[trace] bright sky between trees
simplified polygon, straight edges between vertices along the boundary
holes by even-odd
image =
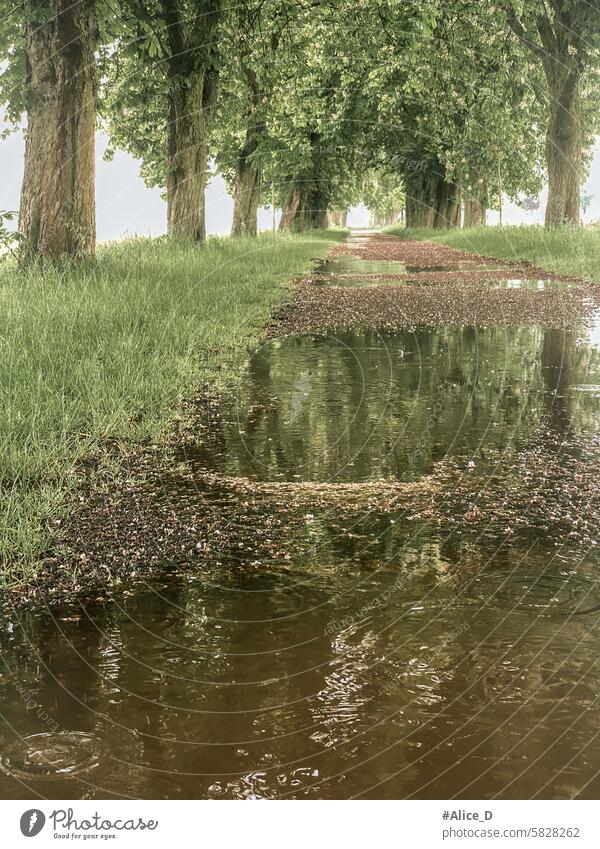
[[[128,235],[159,235],[166,232],[166,204],[162,198],[160,190],[147,188],[139,175],[139,163],[129,154],[119,151],[112,162],[104,162],[103,153],[107,142],[103,134],[98,134],[96,165],[98,239],[102,241],[124,238]],[[5,177],[0,192],[0,209],[17,211],[23,170],[24,141],[20,133],[15,133],[0,142],[0,159]],[[229,234],[234,203],[226,190],[224,181],[217,175],[206,190],[207,230],[209,234]],[[583,217],[585,224],[600,218],[600,138],[597,142],[589,177],[583,188],[583,194],[592,196],[589,207]],[[545,191],[540,197],[540,206],[535,212],[528,212],[507,201],[505,207],[506,224],[531,224],[544,223]],[[356,207],[351,211],[348,221],[349,226],[368,226],[369,212],[363,207]],[[261,208],[259,212],[259,229],[269,229],[272,225],[272,212]],[[488,224],[497,224],[498,213],[490,209]],[[279,222],[279,211],[275,220]]]

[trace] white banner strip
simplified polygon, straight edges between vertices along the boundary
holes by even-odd
[[[411,847],[490,846],[494,847],[553,846],[597,849],[600,844],[599,803],[592,801],[470,801],[466,802],[414,801],[290,801],[245,803],[237,801],[30,801],[0,801],[2,845],[9,847],[26,844],[30,846],[63,845],[68,841],[83,844],[130,846],[225,847],[257,847],[261,849],[341,847],[345,849],[368,849],[388,846]]]

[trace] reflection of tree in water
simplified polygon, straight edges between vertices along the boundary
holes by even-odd
[[[549,426],[558,434],[566,435],[570,430],[584,434],[597,428],[599,404],[597,391],[577,391],[577,387],[597,389],[600,382],[600,349],[591,344],[583,343],[577,333],[569,330],[554,329],[545,330],[542,360],[546,393],[545,403]]]
[[[40,660],[39,685],[38,699],[50,716],[56,720],[62,729],[82,731],[92,731],[96,721],[95,712],[101,687],[101,649],[102,637],[100,631],[91,624],[86,614],[78,608],[55,616],[47,614],[40,621],[37,636]],[[93,618],[93,607],[89,612]]]
[[[571,330],[549,328],[544,331],[543,343],[541,360],[545,391],[544,398],[544,406],[549,427],[558,435],[565,437],[571,428],[573,403],[572,388],[576,381],[577,361],[577,334]]]
[[[229,447],[226,471],[269,479],[357,481],[384,477],[412,479],[430,471],[433,462],[449,454],[471,454],[482,442],[500,448],[513,438],[524,438],[535,426],[535,419],[539,414],[541,332],[534,327],[499,328],[445,327],[398,331],[339,331],[335,337],[290,337],[260,351],[245,388],[241,389],[242,438],[233,425],[226,430]],[[299,404],[296,389],[303,374],[311,385]]]

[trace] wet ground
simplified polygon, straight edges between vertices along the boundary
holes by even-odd
[[[293,300],[274,321],[270,340],[253,354],[232,398],[222,403],[198,402],[194,427],[174,443],[172,463],[132,464],[126,481],[112,493],[91,493],[65,532],[63,560],[111,581],[111,589],[64,602],[6,611],[0,623],[2,724],[0,796],[192,798],[597,798],[600,791],[599,714],[600,594],[597,547],[600,513],[597,473],[600,463],[600,344],[595,287],[532,269],[522,278],[511,265],[495,286],[467,275],[496,273],[503,264],[444,250],[368,234],[355,236],[338,253],[359,253],[358,286],[300,280]],[[400,279],[378,279],[369,262],[401,263],[411,275],[440,276],[422,286]],[[511,280],[543,281],[517,289]]]

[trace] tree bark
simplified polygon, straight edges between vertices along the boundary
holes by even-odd
[[[233,221],[231,231],[231,236],[257,236],[257,215],[260,198],[260,171],[251,165],[239,163],[236,173],[236,179],[234,197]]]
[[[217,82],[215,74],[199,70],[182,82],[180,77],[170,79],[169,105],[170,109],[167,143],[167,210],[169,235],[203,243],[206,235],[205,214],[205,195],[208,149],[208,133],[216,102]]]
[[[265,128],[260,126],[248,127],[245,145],[240,152],[236,168],[233,219],[231,236],[241,236],[246,235],[255,236],[257,232],[257,215],[260,199],[261,171],[251,158],[258,148],[259,135]]]
[[[459,226],[460,221],[461,199],[461,187],[446,179],[441,166],[437,165],[428,170],[421,170],[417,172],[410,172],[405,176],[406,192],[406,226],[442,229]]]
[[[283,205],[279,228],[280,232],[292,232],[306,229],[308,200],[310,191],[310,187],[307,181],[297,180],[291,184],[287,195]]]
[[[577,72],[565,73],[558,63],[550,60],[546,63],[550,97],[550,115],[546,141],[546,152],[549,192],[545,220],[546,227],[566,224],[580,224],[580,201],[582,145],[579,81]]]
[[[246,137],[243,145],[238,154],[236,166],[233,218],[231,236],[257,235],[257,213],[260,200],[261,182],[261,169],[256,160],[256,156],[261,139],[266,132],[266,123],[257,115],[263,95],[256,71],[248,61],[247,53],[242,51],[238,58],[240,67],[244,77],[248,92]],[[244,21],[246,10],[242,5],[241,14]]]
[[[325,229],[327,226],[327,214],[330,198],[330,194],[328,180],[324,178],[318,167],[315,174],[315,179],[309,196],[307,210],[307,215],[306,219],[308,227],[316,229]]]
[[[327,212],[326,226],[329,228],[346,228],[348,209],[331,208]]]
[[[437,192],[440,176],[432,166],[428,169],[408,169],[405,173],[406,201],[406,226],[410,228],[433,227],[436,212],[437,200]]]
[[[95,166],[96,66],[94,53],[97,37],[94,0],[25,0],[27,84],[27,130],[24,174],[21,197],[19,227],[24,238],[21,253],[21,262],[92,256],[95,251]]]
[[[537,19],[537,28],[541,46],[535,45],[514,13],[509,13],[509,23],[518,36],[527,43],[541,59],[548,86],[550,101],[550,112],[546,137],[546,154],[549,192],[545,220],[546,226],[580,223],[580,205],[582,142],[580,99],[580,80],[582,69],[577,41],[570,23],[569,11],[563,9],[560,13],[555,9],[554,17],[541,13]]]
[[[486,221],[486,208],[483,202],[477,197],[471,196],[464,199],[464,212],[463,225],[465,228],[485,225]]]
[[[327,190],[319,187],[311,177],[293,183],[284,202],[279,228],[283,232],[300,232],[307,229],[325,229],[328,225],[328,216],[327,209],[329,194]]]
[[[445,229],[458,227],[460,222],[461,198],[461,188],[456,184],[443,178],[440,178],[437,189],[436,203],[433,227],[437,229]]]
[[[296,232],[311,228],[321,229],[327,227],[327,211],[331,197],[331,192],[329,181],[323,172],[320,148],[320,135],[312,132],[310,137],[311,151],[311,161],[309,166],[302,172],[291,180],[289,191],[283,206],[279,230],[285,232]]]

